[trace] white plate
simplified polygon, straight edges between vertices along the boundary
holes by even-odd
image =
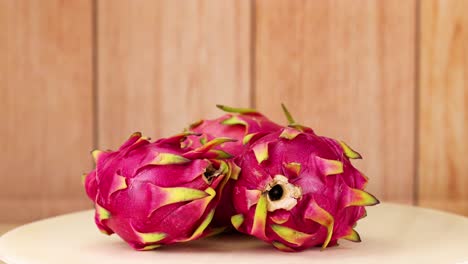
[[[176,263],[192,264],[199,263],[207,264],[214,263],[260,263],[264,264],[297,263],[426,263],[462,263],[468,261],[468,218],[432,210],[391,204],[383,204],[368,208],[368,217],[360,221],[357,227],[363,241],[359,244],[341,240],[339,247],[328,248],[324,251],[315,248],[298,253],[283,253],[258,240],[248,237],[238,235],[222,236],[160,248],[154,251],[142,252],[134,251],[115,235],[108,237],[98,232],[93,222],[93,212],[87,211],[52,218],[29,224],[10,231],[0,238],[0,259],[9,264],[30,264],[97,263],[101,264],[110,263],[114,264],[127,263],[137,264]]]

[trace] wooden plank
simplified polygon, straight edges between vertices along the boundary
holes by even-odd
[[[19,224],[11,223],[1,223],[0,221],[0,237],[4,234],[19,226]],[[0,259],[0,264],[8,264],[1,260]]]
[[[0,236],[17,227],[18,225],[19,224],[9,223],[0,223]]]
[[[280,106],[280,101],[287,104],[297,120],[314,128],[317,133],[344,140],[364,155],[364,161],[353,162],[371,178],[369,190],[385,201],[411,203],[413,199],[415,106],[415,50],[415,1],[307,1],[257,0],[256,4],[255,91],[255,100],[258,109],[272,114],[275,120],[285,122]]]
[[[17,227],[18,226],[20,225],[12,223],[11,224],[9,223],[0,223],[0,236],[1,236],[5,233]],[[1,260],[0,260],[0,264],[8,264],[4,262]]]
[[[443,209],[462,214],[468,215],[468,164],[465,157],[468,143],[468,18],[465,14],[468,9],[468,2],[463,0],[431,1],[421,1],[420,29],[421,34],[420,47],[420,96],[419,111],[420,115],[419,124],[419,201],[420,205]]]
[[[101,0],[98,7],[99,57],[99,145],[103,148],[117,148],[133,131],[141,131],[146,135],[153,137],[167,136],[180,131],[190,123],[204,117],[214,117],[221,114],[215,107],[216,103],[241,106],[249,106],[250,82],[250,4],[246,1],[191,0],[183,3],[176,1],[151,1]]]
[[[0,222],[22,222],[89,207],[80,182],[80,174],[91,168],[91,159],[87,156],[92,147],[92,110],[91,7],[91,1],[61,1],[57,0],[37,1],[17,0],[19,1],[0,1],[0,119],[2,123],[0,127],[0,142],[2,149],[0,153],[0,175],[2,189],[0,193]],[[63,200],[72,201],[64,205]]]

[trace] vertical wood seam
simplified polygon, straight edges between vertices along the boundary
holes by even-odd
[[[414,73],[415,77],[414,82],[415,87],[414,96],[414,123],[414,157],[413,194],[413,204],[419,205],[419,180],[420,182],[419,167],[420,163],[419,156],[420,139],[419,135],[420,129],[420,78],[420,73],[421,31],[421,24],[420,20],[421,12],[421,8],[420,0],[415,0],[415,27],[414,60],[415,58],[414,67]]]
[[[95,149],[99,148],[99,98],[98,83],[99,79],[98,62],[98,16],[98,5],[97,0],[91,0],[92,2],[92,37],[92,72],[92,99],[93,109],[92,113],[93,131],[93,148]]]
[[[250,57],[249,61],[250,65],[250,90],[249,99],[250,107],[256,109],[256,32],[256,0],[252,0],[250,3],[250,53]]]

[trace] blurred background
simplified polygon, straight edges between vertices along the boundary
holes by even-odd
[[[468,0],[402,0],[398,1],[368,0],[293,1],[277,0],[189,0],[185,1],[121,0],[0,0],[0,223],[18,224],[50,216],[93,207],[83,191],[80,175],[93,167],[90,151],[97,148],[114,149],[136,130],[154,138],[167,136],[180,131],[190,123],[203,117],[213,118],[222,114],[214,104],[257,108],[278,122],[286,124],[279,104],[284,101],[298,122],[313,127],[319,134],[342,139],[363,155],[364,159],[354,163],[370,178],[369,190],[383,201],[417,205],[468,215],[468,163],[465,159],[468,147]]]

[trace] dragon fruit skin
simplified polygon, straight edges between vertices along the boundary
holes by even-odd
[[[161,139],[153,143],[139,133],[134,133],[116,152],[93,151],[93,155],[96,162],[96,169],[90,172],[85,179],[85,188],[88,195],[95,203],[95,222],[100,231],[109,235],[114,232],[134,248],[138,250],[150,250],[164,245],[193,240],[209,235],[213,232],[209,226],[226,183],[230,177],[237,177],[232,173],[238,170],[232,161],[219,158],[220,153],[213,150],[215,146],[233,140],[224,138],[217,138],[198,148],[181,148],[181,142],[190,134],[186,133],[169,138]]]
[[[202,134],[202,137],[189,136],[186,141],[186,146],[197,147],[203,145],[203,142],[209,141],[219,137],[225,137],[235,139],[238,141],[218,145],[217,148],[236,156],[240,155],[243,151],[245,141],[257,134],[268,133],[278,131],[283,128],[283,127],[273,122],[263,115],[255,110],[244,108],[234,108],[221,105],[217,105],[218,108],[228,113],[218,118],[209,120],[201,120],[193,124],[189,127],[189,131]]]
[[[353,228],[358,220],[366,215],[365,206],[379,204],[376,198],[363,190],[367,182],[367,178],[353,167],[349,159],[361,158],[360,154],[353,150],[343,142],[315,135],[311,130],[298,125],[291,125],[282,130],[267,135],[249,144],[248,149],[239,159],[241,170],[238,180],[234,184],[234,203],[236,214],[231,219],[233,226],[241,232],[252,235],[269,243],[283,251],[300,251],[313,246],[325,247],[336,245],[339,238],[359,242],[361,238]],[[288,118],[292,124],[292,118]]]
[[[188,131],[201,134],[201,137],[193,136],[189,136],[185,142],[187,146],[196,147],[200,146],[205,142],[220,137],[226,137],[238,140],[233,142],[228,142],[217,146],[217,149],[222,150],[233,155],[234,161],[244,150],[246,141],[264,134],[281,130],[283,127],[273,122],[263,115],[255,110],[244,108],[235,108],[221,105],[217,105],[217,107],[228,113],[216,119],[208,120],[201,120],[191,125]],[[230,180],[225,187],[225,193],[221,198],[221,202],[215,214],[212,224],[213,227],[227,227],[231,225],[230,221],[231,217],[235,212],[232,200],[233,180]]]

